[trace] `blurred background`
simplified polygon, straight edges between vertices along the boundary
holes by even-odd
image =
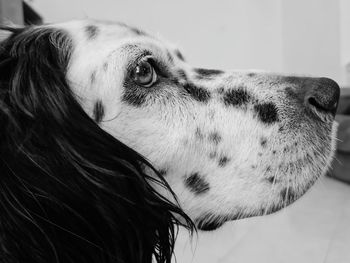
[[[223,0],[219,1],[187,0],[168,1],[164,0],[141,1],[133,0],[0,0],[0,23],[35,24],[58,22],[74,19],[89,18],[105,20],[123,21],[165,38],[178,45],[185,55],[189,63],[195,66],[223,69],[257,69],[275,72],[329,77],[337,81],[342,87],[340,104],[337,119],[339,123],[338,142],[336,157],[329,177],[322,178],[303,198],[286,209],[270,216],[253,218],[226,223],[222,228],[212,232],[201,232],[191,240],[186,231],[180,231],[175,251],[177,262],[210,263],[257,263],[296,263],[350,263],[350,88],[350,48],[350,0]]]

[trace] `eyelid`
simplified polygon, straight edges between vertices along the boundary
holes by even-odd
[[[157,73],[161,72],[161,70],[158,64],[160,64],[152,57],[148,57],[146,61],[153,67],[156,72]]]
[[[147,54],[147,55],[139,57],[136,63],[138,64],[142,61],[147,61],[154,69],[157,75],[162,77],[167,78],[171,76],[171,72],[170,74],[169,72],[166,65],[160,61],[150,54]]]
[[[129,76],[133,69],[138,66],[141,61],[147,61],[153,67],[155,72],[159,77],[167,78],[171,78],[174,76],[173,75],[166,63],[159,60],[149,51],[148,50],[144,50],[138,54],[130,63],[127,67],[127,71]]]

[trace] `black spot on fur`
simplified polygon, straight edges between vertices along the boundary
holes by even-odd
[[[128,30],[136,35],[144,36],[148,36],[149,35],[145,32],[137,28],[121,22],[115,22],[118,24]]]
[[[187,83],[184,87],[185,89],[192,98],[200,102],[206,103],[207,102],[208,102],[211,97],[211,95],[209,91],[204,88],[196,86],[195,85],[191,83]]]
[[[139,29],[134,27],[130,27],[131,31],[135,33],[137,35],[144,36],[142,35],[147,35],[145,32]]]
[[[223,71],[214,69],[209,69],[197,68],[193,70],[198,74],[195,76],[199,79],[210,79],[214,77],[218,76],[224,73]]]
[[[179,50],[175,50],[175,54],[179,60],[180,59],[181,61],[185,61],[184,57],[180,51]]]
[[[195,133],[196,138],[200,140],[203,140],[204,136],[200,128],[198,127],[197,126]]]
[[[259,119],[264,123],[269,124],[271,124],[278,121],[278,116],[277,109],[275,105],[271,103],[262,103],[264,104],[260,104],[254,105],[254,109],[257,114]]]
[[[189,142],[188,138],[185,138],[181,140],[183,145],[186,146],[187,146]]]
[[[197,173],[194,173],[185,179],[185,185],[194,193],[198,195],[201,194],[208,192],[210,188],[209,184]]]
[[[276,150],[274,150],[273,149],[272,154],[276,154]]]
[[[252,77],[256,76],[256,73],[250,72],[252,73],[248,73],[247,76]]]
[[[108,70],[108,62],[105,62],[103,65],[103,70],[106,71]]]
[[[295,200],[296,200],[297,197],[295,192],[291,189],[286,188],[282,190],[281,190],[280,194],[281,198],[286,204],[290,204],[291,203]]]
[[[276,180],[277,179],[273,176],[269,177],[266,179],[269,183],[273,184]]]
[[[250,101],[251,98],[249,94],[243,89],[240,88],[236,90],[232,89],[226,91],[223,97],[224,104],[227,106],[232,106],[237,107],[242,106],[246,104]]]
[[[96,38],[99,32],[99,30],[97,26],[93,25],[89,25],[85,27],[85,31],[87,35],[87,37],[90,41],[91,40]]]
[[[262,147],[266,147],[267,143],[267,139],[264,137],[263,136],[260,140],[260,143]]]
[[[206,217],[202,217],[204,218],[198,220],[197,223],[197,227],[199,230],[206,231],[212,231],[220,227],[224,224],[225,221],[219,221],[215,220],[207,221],[207,219]]]
[[[226,156],[222,156],[222,158],[221,156],[218,162],[218,165],[221,167],[223,167],[227,165],[230,160],[231,159]]]
[[[209,158],[212,159],[216,158],[217,154],[217,152],[210,152],[209,154]]]
[[[103,105],[101,100],[98,100],[95,104],[93,110],[93,116],[94,120],[98,123],[101,122],[104,116],[105,112],[104,105]]]
[[[215,75],[220,75],[224,73],[222,70],[212,69],[197,68],[193,70],[198,74],[210,76]]]
[[[222,139],[222,138],[218,132],[211,132],[208,137],[208,140],[212,142],[217,145],[218,144],[219,144]]]
[[[282,206],[279,204],[273,204],[268,208],[267,212],[268,210],[268,214],[271,214],[276,212],[280,210]]]
[[[96,71],[95,71],[91,73],[90,78],[90,83],[93,84],[95,83],[96,77],[96,73],[97,75]]]

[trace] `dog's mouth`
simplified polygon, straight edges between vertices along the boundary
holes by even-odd
[[[280,192],[280,199],[278,203],[274,203],[267,207],[255,210],[243,209],[244,208],[238,209],[236,213],[231,215],[224,215],[206,214],[201,216],[194,221],[198,229],[204,231],[211,231],[221,227],[225,223],[228,221],[234,221],[254,217],[269,215],[279,211],[288,206],[294,202],[298,199],[316,182],[317,178],[313,179],[315,180],[310,181],[308,186],[304,188],[304,192],[296,192],[292,189],[285,189]]]
[[[296,192],[292,189],[286,189],[282,190],[280,194],[281,196],[281,200],[275,204],[271,204],[269,207],[263,208],[256,210],[251,211],[247,209],[239,208],[236,213],[231,215],[222,215],[206,214],[201,216],[194,221],[198,229],[204,231],[211,231],[216,229],[222,226],[225,222],[229,221],[233,221],[243,219],[254,217],[268,215],[277,212],[286,207],[298,199],[314,184],[317,178],[308,184],[310,185],[306,188],[305,188],[304,192]]]
[[[288,160],[282,165],[277,165],[274,171],[272,167],[270,172],[276,176],[265,177],[266,184],[271,186],[270,187],[274,201],[269,200],[263,203],[260,208],[254,208],[238,207],[234,209],[235,213],[226,214],[205,213],[194,220],[198,229],[205,231],[209,231],[214,230],[222,226],[225,222],[238,220],[253,217],[268,215],[279,211],[288,206],[303,196],[315,183],[319,178],[327,173],[334,155],[336,139],[335,135],[337,128],[337,123],[333,123],[332,130],[327,136],[329,139],[324,142],[323,152],[318,148],[317,153],[308,151],[301,157],[297,158],[293,161],[287,158],[288,154],[283,159]],[[311,143],[308,147],[313,144]],[[276,175],[278,170],[278,175]]]

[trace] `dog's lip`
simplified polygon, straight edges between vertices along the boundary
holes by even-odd
[[[212,221],[202,222],[197,223],[197,227],[199,230],[206,231],[212,231],[217,229],[221,227],[227,220],[220,221],[220,222],[214,220],[210,220]]]
[[[203,215],[199,217],[194,221],[198,229],[204,231],[212,231],[217,229],[229,221],[235,221],[254,217],[265,216],[278,213],[279,212],[299,199],[314,185],[321,175],[311,178],[306,187],[301,191],[296,192],[291,188],[280,191],[280,199],[272,203],[268,206],[263,208],[257,209],[253,212],[247,213],[243,213],[239,211],[237,213],[230,215],[214,215],[216,216],[208,215]]]
[[[206,219],[205,216],[200,217],[200,218],[195,220],[195,222],[197,229],[204,231],[212,231],[217,229],[224,225],[226,222],[233,221],[255,217],[268,215],[276,212],[281,210],[284,206],[273,206],[277,208],[273,210],[268,209],[270,210],[265,211],[264,209],[258,210],[254,213],[247,214],[241,213],[240,212],[235,215],[226,216],[222,215],[218,215],[211,219]]]

